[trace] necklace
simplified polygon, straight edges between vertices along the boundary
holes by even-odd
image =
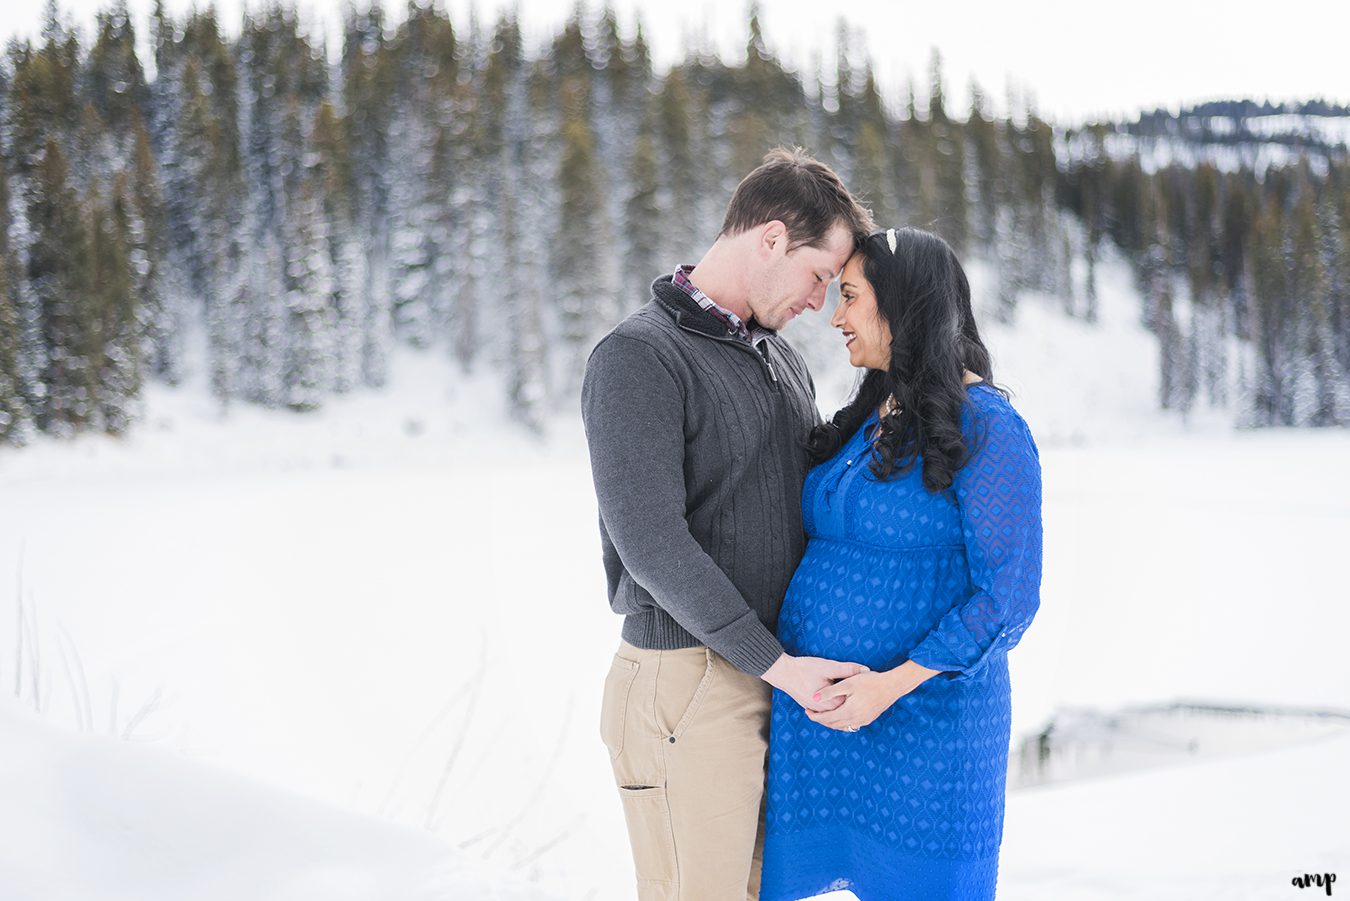
[[[899,408],[899,402],[895,399],[894,395],[889,395],[882,403],[879,413],[879,418],[883,420],[887,417],[903,411]]]
[[[902,412],[897,401],[893,395],[889,395],[883,402],[879,411],[877,424],[873,433],[869,441],[873,442],[881,435],[883,423],[887,417],[897,413]]]

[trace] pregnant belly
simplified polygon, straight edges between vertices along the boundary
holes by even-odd
[[[812,538],[789,586],[779,618],[778,635],[788,653],[858,661],[874,669],[889,668],[903,661],[909,653],[951,608],[967,599],[971,592],[964,548],[960,545],[906,549],[882,548],[828,538]]]

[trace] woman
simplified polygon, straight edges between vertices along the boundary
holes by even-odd
[[[826,713],[809,712],[777,690],[772,701],[762,901],[792,901],[847,887],[862,901],[929,901],[994,898],[1011,723],[1007,651],[1015,645],[1038,609],[1041,572],[1041,487],[1038,451],[1026,423],[992,381],[991,363],[972,316],[968,281],[950,246],[936,235],[908,227],[872,234],[842,270],[840,303],[830,322],[844,334],[852,365],[868,370],[854,399],[810,437],[815,467],[806,479],[803,504],[809,545],[784,598],[778,633],[788,653],[862,662],[871,669],[819,692]]]

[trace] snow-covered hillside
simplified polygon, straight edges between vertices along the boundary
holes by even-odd
[[[1152,173],[1173,164],[1191,168],[1206,162],[1227,173],[1245,168],[1261,174],[1270,166],[1293,166],[1305,157],[1318,175],[1326,174],[1328,154],[1344,155],[1350,144],[1350,116],[1281,113],[1255,116],[1189,116],[1173,123],[1175,127],[1166,133],[1138,133],[1121,124],[1106,132],[1101,147],[1113,159],[1138,155],[1143,171]],[[1098,146],[1087,130],[1057,135],[1056,150],[1059,160],[1079,160]]]
[[[576,409],[559,406],[541,438],[508,423],[498,383],[463,376],[436,350],[396,355],[387,392],[348,395],[307,416],[237,406],[222,420],[208,400],[201,372],[181,389],[149,388],[147,421],[121,441],[93,436],[0,454],[0,602],[0,694],[42,698],[43,718],[1,707],[0,885],[23,885],[25,901],[72,898],[224,899],[215,886],[266,886],[228,898],[492,897],[448,890],[439,855],[573,899],[631,898],[631,871],[621,811],[598,735],[599,694],[619,626],[605,604],[594,499]],[[1100,266],[1101,324],[1095,328],[1065,317],[1052,297],[1025,297],[1013,326],[984,325],[998,381],[1010,385],[1041,446],[1045,480],[1046,567],[1041,612],[1013,655],[1014,740],[1038,732],[1061,710],[1192,700],[1350,709],[1349,609],[1337,579],[1350,512],[1350,435],[1334,431],[1235,433],[1202,409],[1186,424],[1156,412],[1156,345],[1141,328],[1127,270],[1111,260]],[[1350,794],[1341,738],[1012,792],[999,897],[1053,901],[1285,897],[1297,871],[1350,870],[1350,849],[1336,819]],[[820,312],[788,331],[809,351],[826,413],[842,400],[854,378]],[[158,689],[163,699],[122,744],[72,731],[122,732]],[[389,873],[406,875],[398,893],[375,891]],[[992,282],[983,266],[970,267],[977,296]],[[345,872],[350,895],[321,888]],[[19,646],[27,663],[16,677],[11,650]]]
[[[77,734],[21,708],[14,698],[0,695],[0,794],[6,799],[0,817],[0,881],[6,901],[59,898],[86,901],[144,901],[148,899],[192,899],[202,901],[442,901],[452,898],[536,901],[557,897],[490,873],[425,832],[296,795],[162,749],[141,746],[99,735]]]

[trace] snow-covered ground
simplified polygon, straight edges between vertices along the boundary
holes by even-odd
[[[222,420],[198,383],[148,389],[146,422],[123,441],[91,436],[0,455],[0,694],[21,698],[0,709],[0,881],[5,899],[490,898],[459,868],[524,881],[564,899],[631,898],[631,872],[622,815],[598,736],[599,693],[619,627],[605,603],[594,501],[577,413],[560,407],[539,439],[508,424],[495,381],[462,376],[435,352],[402,351],[395,359],[389,389],[342,398],[306,416],[238,407]],[[1188,426],[1155,412],[1156,358],[1123,267],[1101,266],[1101,326],[1065,319],[1051,298],[1027,297],[1012,327],[984,326],[997,374],[1039,438],[1045,478],[1045,575],[1041,613],[1013,655],[1014,741],[1041,728],[1062,708],[1105,708],[1179,700],[1350,709],[1349,594],[1340,581],[1350,510],[1350,433],[1280,431],[1231,433],[1224,414],[1197,410]],[[1011,792],[999,897],[1048,900],[1285,897],[1299,872],[1350,871],[1348,741],[1334,736],[1226,757]],[[788,333],[809,348],[827,413],[845,396],[853,376],[817,313]],[[43,716],[22,712],[33,707],[35,662]],[[971,267],[977,295],[990,283],[985,270]],[[26,664],[16,675],[13,649],[23,644]]]
[[[197,899],[217,901],[382,901],[393,898],[427,901],[461,898],[525,901],[547,897],[535,887],[515,883],[450,850],[427,833],[295,794],[162,749],[134,745],[104,735],[76,733],[22,708],[14,698],[0,695],[0,794],[5,798],[5,814],[0,817],[0,885],[5,899]]]

